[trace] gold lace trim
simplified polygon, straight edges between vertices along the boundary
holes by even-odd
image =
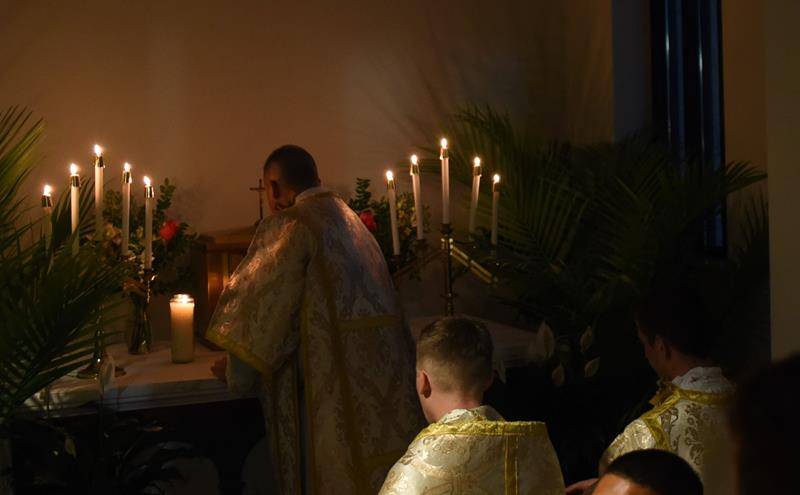
[[[670,450],[669,438],[662,425],[660,416],[680,401],[685,400],[708,406],[720,406],[725,404],[732,398],[732,393],[714,393],[683,389],[671,383],[662,381],[659,385],[659,390],[650,401],[655,407],[642,415],[641,419],[649,429],[654,439],[656,448],[664,450]]]
[[[433,423],[420,432],[415,441],[429,436],[444,435],[487,436],[530,436],[528,435],[540,436],[547,435],[547,429],[545,424],[540,422],[513,422],[486,420],[479,420],[462,423]]]

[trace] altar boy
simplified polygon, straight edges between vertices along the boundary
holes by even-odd
[[[422,330],[417,343],[416,386],[422,409],[430,425],[421,432],[411,444],[406,453],[394,466],[387,477],[379,495],[437,493],[455,493],[466,494],[503,493],[563,495],[564,487],[559,464],[548,436],[545,424],[537,422],[506,422],[492,407],[482,404],[484,393],[491,383],[493,345],[488,331],[479,323],[463,317],[451,317],[439,320]]]

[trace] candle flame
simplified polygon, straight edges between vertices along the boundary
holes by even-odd
[[[480,167],[481,163],[481,159],[480,158],[476,156],[473,161],[474,167]]]
[[[193,297],[188,294],[176,294],[172,297],[171,302],[174,302],[183,304],[194,303],[194,301]]]
[[[46,184],[45,184],[43,188],[43,196],[51,196],[52,192],[52,188],[50,185]]]
[[[131,170],[131,165],[127,162],[125,162],[123,166],[124,171],[126,172],[130,172]]]
[[[386,172],[386,180],[390,182],[394,180],[394,175],[392,171],[390,170]]]
[[[75,163],[71,163],[69,167],[70,173],[73,176],[78,174],[78,167]]]
[[[494,174],[493,177],[493,182],[494,184],[498,184],[500,181],[500,175],[498,174]]]
[[[447,149],[448,145],[448,141],[446,138],[442,138],[440,141],[441,148],[443,149]]]
[[[103,152],[103,148],[98,144],[95,144],[94,147],[94,153],[97,157],[101,157]]]
[[[151,180],[148,176],[144,176],[143,179],[144,184],[148,187],[151,186]]]
[[[416,154],[412,154],[410,158],[411,163],[415,165],[419,164],[418,163],[418,157]]]

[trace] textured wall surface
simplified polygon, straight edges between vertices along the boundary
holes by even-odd
[[[512,113],[542,135],[587,142],[614,136],[611,2],[578,0],[389,2],[361,1],[174,1],[108,2],[89,0],[80,2],[0,0],[0,105],[25,104],[48,122],[43,165],[32,177],[30,191],[34,196],[46,180],[65,191],[69,161],[87,165],[92,143],[105,144],[110,167],[106,177],[112,181],[123,161],[130,161],[139,180],[144,171],[158,179],[168,176],[179,184],[179,200],[174,213],[204,231],[249,224],[256,218],[256,197],[246,189],[256,181],[261,163],[272,148],[290,141],[305,146],[316,156],[324,182],[347,194],[353,187],[356,175],[377,178],[388,165],[404,159],[414,146],[436,143],[441,118],[461,102],[489,102]],[[432,176],[424,186],[434,209],[438,181]]]

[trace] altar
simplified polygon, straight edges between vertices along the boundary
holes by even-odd
[[[42,412],[57,416],[70,416],[95,413],[98,405],[120,412],[222,402],[241,398],[230,393],[226,385],[215,377],[210,370],[213,362],[225,355],[224,351],[210,350],[200,343],[196,344],[194,361],[183,364],[176,364],[171,361],[169,342],[156,342],[151,353],[139,355],[130,355],[123,344],[110,345],[107,350],[116,366],[124,370],[124,374],[116,377],[109,383],[104,385],[96,380],[80,379],[72,375],[65,376],[27,401],[24,407],[30,412]]]
[[[211,371],[212,364],[225,355],[224,351],[210,349],[200,342],[195,345],[194,361],[180,365],[172,362],[169,342],[161,341],[155,343],[150,354],[130,355],[123,344],[113,344],[106,349],[114,362],[125,373],[104,384],[96,380],[79,379],[72,374],[62,378],[26,401],[24,408],[27,413],[41,413],[61,417],[96,413],[98,405],[120,412],[133,411],[224,402],[244,398],[230,393],[226,385],[214,376]],[[478,319],[486,325],[492,337],[495,348],[495,368],[501,378],[505,379],[505,370],[526,365],[532,348],[536,344],[535,334],[525,330],[489,321]],[[439,317],[437,316],[411,318],[409,327],[414,340],[424,327]]]

